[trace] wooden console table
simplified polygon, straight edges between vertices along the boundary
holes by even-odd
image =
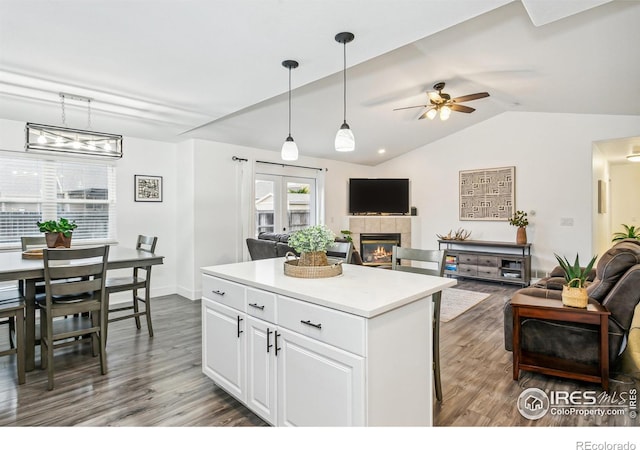
[[[468,240],[463,241],[455,240],[438,240],[439,249],[445,248],[447,254],[445,264],[445,275],[517,284],[528,287],[531,277],[531,243],[519,244],[511,242]]]
[[[600,383],[604,389],[608,390],[609,374],[608,319],[610,313],[603,305],[591,300],[585,309],[568,307],[563,305],[561,300],[542,298],[529,299],[523,296],[515,296],[511,301],[513,312],[513,379],[518,380],[520,370],[534,371],[550,375],[592,382]],[[595,366],[523,350],[520,345],[521,339],[521,318],[534,318],[544,320],[552,320],[599,325],[600,335],[600,355],[599,364]]]

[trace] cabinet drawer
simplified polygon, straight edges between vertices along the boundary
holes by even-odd
[[[242,285],[232,282],[214,277],[204,274],[202,281],[202,296],[218,302],[241,311],[245,311],[245,292],[246,288]]]
[[[483,277],[495,278],[498,277],[498,269],[497,267],[477,266],[477,275]]]
[[[250,315],[275,324],[276,322],[276,295],[270,292],[255,289],[251,288],[247,288],[246,298],[247,302],[246,312]]]
[[[477,262],[478,266],[497,267],[498,267],[498,258],[495,256],[484,256],[478,255],[477,258]],[[480,267],[478,270],[480,271]]]
[[[476,276],[477,274],[477,266],[473,265],[459,264],[458,269],[458,273],[459,275]]]
[[[473,265],[477,264],[478,257],[477,255],[469,254],[460,254],[459,253],[458,258],[459,263],[464,264],[468,264]]]
[[[286,297],[277,296],[278,325],[326,343],[365,357],[365,319],[361,317]]]

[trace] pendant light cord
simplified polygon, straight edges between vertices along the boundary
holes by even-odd
[[[288,134],[290,138],[291,136],[291,67],[289,67],[289,87],[288,100],[289,120],[288,126],[289,132]]]
[[[346,42],[344,42],[343,45],[343,99],[343,105],[344,123],[346,123],[346,95],[347,97],[346,90]]]

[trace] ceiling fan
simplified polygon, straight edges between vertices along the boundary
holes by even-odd
[[[456,111],[466,113],[470,113],[476,110],[461,103],[488,97],[490,93],[483,92],[461,96],[452,99],[449,94],[441,92],[445,87],[445,82],[439,82],[432,87],[436,90],[427,92],[430,103],[423,105],[419,105],[394,109],[394,111],[420,107],[424,108],[428,108],[418,119],[428,118],[432,121],[439,113],[441,121],[449,118],[451,111]]]

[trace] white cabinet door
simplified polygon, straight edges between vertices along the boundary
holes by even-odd
[[[279,347],[277,358],[278,370],[278,426],[365,426],[365,391],[364,358],[292,332],[285,329],[277,329],[278,337],[273,343]]]
[[[203,372],[222,388],[243,402],[246,400],[245,381],[245,314],[203,297],[202,302],[202,356]]]
[[[247,404],[250,409],[272,425],[276,425],[276,391],[277,369],[274,343],[276,328],[273,324],[252,317],[247,315]]]

